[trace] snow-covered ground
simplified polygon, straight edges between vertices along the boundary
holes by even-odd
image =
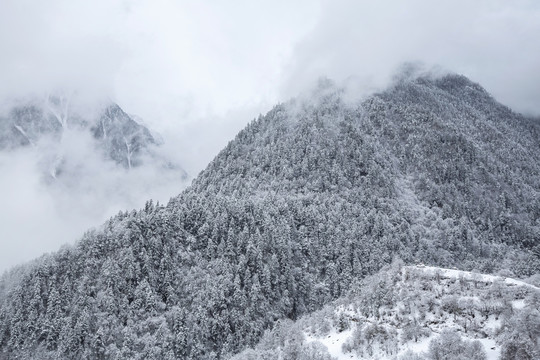
[[[496,281],[502,282],[508,285],[523,286],[529,287],[536,290],[540,290],[540,288],[533,285],[520,280],[498,276],[492,275],[482,274],[454,269],[448,269],[436,267],[420,265],[416,265],[414,266],[406,266],[403,268],[408,269],[421,270],[435,274],[439,273],[443,278],[451,278],[456,279],[463,278],[470,281],[480,281],[492,283]]]
[[[494,360],[499,358],[501,346],[496,339],[496,331],[501,327],[501,317],[496,308],[499,304],[496,299],[489,299],[489,292],[495,283],[503,284],[503,291],[524,287],[534,291],[540,290],[539,288],[519,280],[452,269],[439,268],[430,266],[417,265],[415,266],[404,266],[401,271],[402,280],[396,284],[396,291],[401,295],[412,292],[415,296],[408,300],[401,298],[396,301],[394,307],[378,311],[384,315],[377,319],[372,316],[364,316],[360,311],[351,317],[350,311],[344,311],[342,306],[336,308],[336,313],[343,312],[356,322],[347,330],[339,332],[333,327],[328,334],[316,336],[307,328],[305,332],[305,339],[307,343],[318,341],[327,347],[329,355],[338,360],[373,359],[398,359],[406,353],[411,351],[418,354],[427,354],[432,341],[438,338],[444,329],[456,330],[465,342],[480,341],[488,360]],[[384,327],[394,327],[399,338],[398,352],[392,355],[386,354],[376,347],[372,355],[366,357],[366,352],[346,351],[343,347],[353,335],[354,326],[361,326],[362,322],[367,323],[377,323]],[[403,325],[407,323],[407,315],[411,318],[419,317],[424,332],[420,339],[403,341]],[[515,311],[525,308],[527,304],[523,298],[511,298],[509,303]],[[417,279],[418,274],[423,274],[433,280],[427,285]],[[432,310],[423,312],[422,303],[429,303],[433,301]],[[457,307],[454,313],[449,312],[454,300]],[[424,295],[428,291],[437,295],[431,298]],[[480,311],[490,312],[489,306],[493,306],[492,315]],[[414,308],[409,314],[403,309]],[[418,284],[424,288],[424,290],[418,290]],[[354,303],[349,309],[355,309]]]
[[[351,359],[351,355],[347,354],[342,351],[342,347],[344,343],[352,334],[352,330],[348,330],[340,332],[333,331],[327,335],[323,337],[319,338],[313,337],[306,333],[306,342],[318,341],[327,347],[328,351],[330,355],[338,360],[342,360]]]
[[[483,339],[478,339],[482,344],[486,352],[487,358],[487,360],[496,360],[499,358],[500,350],[500,345],[498,345],[494,339],[489,338],[485,338]]]

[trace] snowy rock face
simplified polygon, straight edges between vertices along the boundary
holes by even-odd
[[[140,155],[148,150],[158,144],[147,128],[139,124],[129,116],[115,103],[107,107],[91,130],[94,136],[102,145],[109,157],[126,168],[131,168],[140,164]]]
[[[157,159],[153,151],[159,144],[146,127],[140,124],[127,114],[117,105],[113,103],[104,106],[98,111],[91,115],[84,114],[71,108],[67,99],[56,97],[51,97],[41,102],[36,101],[14,107],[4,118],[0,118],[0,150],[11,150],[27,146],[43,146],[56,147],[64,141],[69,141],[66,137],[85,135],[92,141],[96,151],[101,153],[104,159],[110,160],[127,169],[139,166],[143,163],[145,157],[153,158],[152,160],[164,161],[164,159]],[[59,167],[51,170],[51,174],[59,174],[62,170],[60,164],[54,164]],[[57,154],[60,158],[64,154]]]
[[[42,109],[34,105],[13,108],[8,117],[1,119],[0,146],[1,149],[14,149],[23,146],[29,146],[34,144],[43,136],[49,136],[61,133],[62,127],[58,122],[51,117],[47,116]]]

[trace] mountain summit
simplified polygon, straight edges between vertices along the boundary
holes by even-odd
[[[243,129],[193,182],[191,186],[163,207],[149,201],[143,210],[119,214],[97,230],[86,233],[78,243],[6,275],[0,309],[0,346],[6,356],[138,359],[223,359],[257,343],[265,331],[282,318],[295,319],[347,294],[352,286],[398,257],[404,261],[492,273],[503,269],[518,278],[537,274],[540,269],[540,249],[536,243],[540,229],[540,148],[539,125],[496,102],[484,89],[461,75],[446,75],[441,77],[421,76],[402,78],[385,91],[356,102],[344,101],[344,90],[330,85],[310,96],[281,104]]]

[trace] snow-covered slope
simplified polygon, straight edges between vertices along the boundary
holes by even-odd
[[[411,270],[418,269],[426,271],[428,273],[433,273],[445,279],[463,279],[467,281],[480,281],[488,283],[501,282],[505,283],[508,286],[522,286],[529,287],[540,292],[540,288],[523,281],[503,276],[499,276],[483,274],[455,269],[447,269],[419,264],[419,265],[411,267],[405,267]]]
[[[348,360],[355,359],[443,359],[439,355],[444,354],[444,359],[479,359],[538,358],[540,351],[538,339],[540,332],[540,288],[516,279],[420,265],[414,266],[394,265],[364,280],[353,289],[348,297],[342,298],[320,311],[292,323],[281,323],[272,331],[267,333],[259,345],[236,356],[235,360],[260,358],[265,359],[291,358],[293,352],[299,358]]]

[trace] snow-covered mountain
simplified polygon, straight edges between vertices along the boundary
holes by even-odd
[[[129,169],[142,165],[146,162],[160,163],[164,168],[174,168],[183,179],[188,175],[177,165],[165,158],[156,151],[160,143],[147,128],[136,121],[116,104],[111,102],[104,104],[97,105],[87,112],[70,105],[69,99],[62,97],[49,97],[42,99],[29,101],[13,106],[7,114],[0,118],[0,151],[11,150],[26,147],[39,147],[40,151],[54,149],[52,159],[44,164],[47,168],[48,174],[54,178],[65,170],[65,158],[71,149],[63,145],[70,142],[71,138],[82,137],[85,141],[89,141],[97,153],[101,155],[103,159],[112,161],[124,168]]]
[[[187,189],[164,206],[149,202],[140,211],[122,212],[86,235],[76,244],[8,273],[0,297],[0,348],[11,357],[145,359],[226,359],[258,343],[267,331],[286,319],[295,320],[349,294],[352,289],[368,286],[368,291],[352,292],[359,305],[345,310],[359,319],[344,319],[350,324],[386,317],[398,320],[395,329],[372,327],[367,334],[396,340],[383,343],[393,355],[401,356],[399,325],[415,319],[437,331],[443,327],[471,326],[452,323],[462,304],[440,304],[436,294],[461,285],[447,279],[444,286],[429,280],[419,294],[420,302],[404,298],[416,288],[402,278],[409,272],[396,273],[395,278],[369,278],[398,256],[408,265],[417,263],[489,274],[504,271],[513,278],[527,278],[540,272],[540,125],[500,104],[479,85],[459,74],[403,76],[385,91],[353,101],[343,89],[328,83],[306,95],[279,105],[251,123],[229,143]],[[350,345],[349,357],[362,350],[366,330],[360,327]],[[490,284],[475,289],[473,282],[462,281],[464,288],[470,284],[472,297],[489,297]],[[458,348],[477,353],[478,345],[451,336]],[[511,303],[527,297],[510,293],[513,287],[500,282]],[[422,298],[434,300],[433,309],[425,311]],[[527,351],[528,343],[513,342],[518,351]],[[316,344],[307,354],[318,353],[321,347]],[[467,316],[484,316],[474,308]],[[432,335],[417,335],[418,342]]]
[[[255,348],[246,350],[232,359],[237,360],[271,359],[350,360],[370,359],[429,360],[535,359],[540,358],[540,288],[525,282],[502,276],[487,275],[479,273],[419,265],[415,266],[405,266],[397,262],[377,273],[359,281],[347,295],[317,311],[294,322],[290,321],[281,322],[271,331],[267,332]]]

